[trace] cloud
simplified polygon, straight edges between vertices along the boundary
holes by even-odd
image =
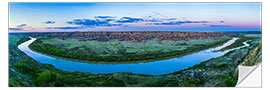
[[[138,24],[138,22],[142,22],[142,24],[149,25],[179,25],[189,23],[203,23],[201,24],[210,23],[207,21],[191,21],[185,20],[187,21],[181,21],[176,18],[168,18],[164,16],[160,17],[157,17],[157,15],[155,16],[146,16],[141,18],[135,17],[121,17],[117,18],[112,16],[95,16],[94,19],[75,19],[72,21],[68,21],[65,23],[75,25],[80,25],[77,27],[56,27],[51,29],[74,29],[89,28],[93,28],[101,26],[111,27],[114,26],[119,26],[126,27],[131,25]],[[159,13],[158,15],[160,16]]]
[[[9,28],[9,30],[23,30],[23,28]]]
[[[207,24],[201,24],[204,25],[209,25]]]
[[[138,18],[126,17],[122,17],[121,19],[116,21],[116,23],[134,23],[142,21],[144,21],[144,19]]]
[[[155,17],[162,18],[166,18],[169,17],[158,12],[152,12],[152,16]]]
[[[54,24],[56,22],[54,21],[49,21],[45,22],[45,24]]]
[[[144,19],[145,22],[162,22],[164,20],[173,20],[173,18],[169,18],[167,19],[153,16],[145,16]],[[175,19],[175,18],[174,17],[174,19]]]
[[[17,26],[15,27],[21,27],[28,26],[26,24],[22,24]]]
[[[68,21],[65,23],[72,24],[74,23],[72,21]]]
[[[47,29],[82,29],[84,27],[47,27]]]
[[[231,25],[210,25],[210,27],[229,27]]]
[[[108,22],[113,21],[115,21],[115,19],[104,19],[104,21]]]
[[[163,20],[159,18],[156,18],[149,16],[143,20],[146,22],[162,22]]]
[[[117,17],[109,16],[95,16],[95,18],[104,18],[102,19],[111,18],[115,18]]]
[[[9,30],[23,30],[24,28],[22,27],[28,26],[26,24],[23,24],[15,26],[18,28],[9,28]]]
[[[98,19],[94,20],[90,19],[76,19],[72,21],[68,21],[67,23],[69,24],[80,25],[89,27],[94,26],[120,26],[121,24],[110,23],[108,22],[115,20],[113,19],[108,19],[102,20]]]
[[[143,21],[147,22],[162,22],[162,20],[156,19],[147,19]]]
[[[178,20],[175,18],[170,18],[166,19],[162,19],[165,20],[169,20],[167,21],[174,20]]]
[[[152,23],[152,24],[157,25],[179,25],[187,23],[210,23],[207,21],[173,21],[171,22],[156,23]]]
[[[157,19],[153,19],[149,20],[149,19],[144,21],[149,22],[162,22],[162,20]]]

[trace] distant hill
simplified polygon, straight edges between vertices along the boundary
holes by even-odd
[[[70,38],[77,39],[81,41],[95,40],[100,41],[106,41],[114,39],[117,39],[121,41],[126,41],[143,42],[147,40],[153,39],[155,38],[160,41],[164,40],[179,41],[186,41],[194,39],[207,39],[211,38],[222,37],[226,36],[235,35],[234,33],[216,32],[179,32],[173,31],[175,32],[167,31],[126,31],[122,32],[118,31],[119,32],[104,31],[100,31],[102,32],[49,32],[29,33],[23,33],[25,34],[34,37],[52,38],[56,38],[65,39]]]
[[[225,32],[236,33],[249,34],[262,34],[262,31],[223,31]]]

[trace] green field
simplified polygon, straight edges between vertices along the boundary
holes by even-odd
[[[41,38],[37,39],[34,43],[30,45],[30,49],[46,54],[66,58],[74,60],[86,61],[103,62],[111,62],[130,63],[143,61],[144,62],[156,60],[160,60],[168,58],[171,58],[184,55],[198,51],[216,46],[228,41],[232,37],[219,37],[221,38],[205,39],[200,40],[180,41],[171,41],[167,40],[159,41],[155,39],[149,40],[145,42],[141,42],[133,43],[135,42],[126,41],[112,40],[104,42],[96,41],[81,41],[74,39],[66,39],[64,40],[56,38],[49,39]]]
[[[156,51],[163,52],[168,52],[176,50],[182,51],[187,49],[191,49],[191,48],[200,46],[201,45],[205,45],[220,41],[220,40],[229,39],[231,38],[229,37],[221,37],[223,38],[207,39],[201,40],[181,41],[172,41],[166,40],[159,42],[156,39],[150,40],[144,43],[143,42],[137,43],[125,41],[111,40],[106,42],[92,41],[79,41],[75,39],[62,40],[60,39],[55,38],[51,39],[44,39],[41,41],[45,44],[51,45],[54,47],[62,49],[69,51],[69,50],[74,51],[79,53],[83,53],[87,54],[88,53],[97,55],[101,56],[105,56],[116,55],[123,53],[145,53],[158,52]],[[125,52],[121,52],[122,49],[125,49]]]

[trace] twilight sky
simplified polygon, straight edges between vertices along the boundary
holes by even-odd
[[[51,32],[74,31],[125,31],[130,30],[157,31],[261,31],[261,3],[9,3],[9,32]]]

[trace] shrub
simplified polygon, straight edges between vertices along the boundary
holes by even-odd
[[[50,71],[46,72],[42,72],[35,80],[35,84],[36,83],[40,85],[45,84],[47,81],[48,83],[50,79],[51,81],[51,76],[52,76]]]

